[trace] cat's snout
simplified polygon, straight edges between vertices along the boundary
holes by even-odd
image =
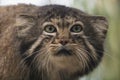
[[[68,44],[69,40],[67,39],[60,39],[59,42],[60,44],[64,45]]]

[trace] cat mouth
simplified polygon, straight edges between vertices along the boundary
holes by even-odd
[[[71,56],[72,55],[71,51],[64,48],[63,48],[59,50],[58,50],[55,55],[56,56]]]

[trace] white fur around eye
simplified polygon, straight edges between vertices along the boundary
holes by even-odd
[[[83,31],[82,31],[78,33],[72,32],[71,31],[71,35],[82,35],[83,33]]]
[[[43,31],[44,36],[45,35],[49,35],[54,36],[56,35],[55,31],[54,33],[49,33],[45,31]]]

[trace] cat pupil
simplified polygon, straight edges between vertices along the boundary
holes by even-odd
[[[77,33],[81,31],[82,29],[83,28],[79,25],[75,25],[71,28],[71,32],[76,32]]]
[[[52,25],[49,25],[45,27],[45,31],[49,33],[51,33],[56,32],[56,28]]]

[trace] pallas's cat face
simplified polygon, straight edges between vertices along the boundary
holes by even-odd
[[[43,71],[49,75],[58,74],[62,73],[65,75],[79,75],[81,76],[93,70],[98,64],[100,62],[103,55],[103,50],[104,52],[103,45],[106,34],[107,28],[107,23],[105,18],[104,17],[96,16],[91,16],[76,9],[66,7],[62,6],[44,6],[41,10],[35,13],[31,14],[22,14],[16,19],[17,35],[18,40],[21,41],[20,53],[21,53],[25,63],[33,69],[38,71],[38,73]]]

